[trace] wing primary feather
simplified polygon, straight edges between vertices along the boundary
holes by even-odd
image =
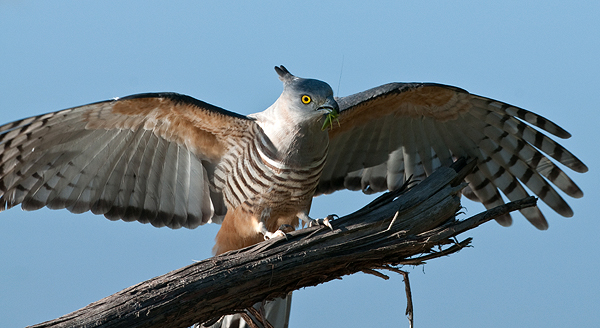
[[[541,132],[536,130],[525,123],[507,115],[503,116],[496,112],[489,111],[483,108],[475,107],[470,111],[480,119],[491,125],[493,125],[513,135],[518,138],[522,139],[539,149],[561,163],[575,171],[582,173],[587,172],[588,168],[575,156],[561,145],[549,138]]]
[[[331,144],[328,150],[327,163],[323,169],[321,176],[321,181],[325,181],[330,182],[328,186],[321,185],[321,188],[325,188],[326,190],[330,190],[334,188],[332,185],[335,178],[336,174],[345,173],[337,169],[337,166],[340,165],[339,161],[344,159],[341,153],[345,149],[345,145],[349,142],[350,133],[345,133],[337,137],[339,141],[339,146],[333,146],[333,148]]]
[[[520,178],[529,188],[533,192],[558,213],[564,216],[569,217],[573,215],[572,210],[560,195],[532,168],[522,161],[513,159],[511,152],[507,151],[495,141],[482,133],[494,128],[477,119],[473,119],[468,115],[464,115],[463,120],[471,125],[471,129],[464,130],[475,140],[479,139],[478,144],[481,150],[491,158],[491,161],[486,161],[492,175],[495,179],[494,182],[503,192],[508,198],[514,201],[528,196],[527,192],[517,183],[516,178]]]
[[[487,180],[483,183],[492,183],[494,187],[499,189],[512,201],[527,197],[528,193],[514,175],[514,168],[508,165],[502,156],[501,149],[491,140],[481,133],[482,129],[472,125],[471,128],[465,130],[471,139],[479,144],[480,150],[483,157],[479,158],[478,164],[479,170]],[[547,229],[547,222],[539,210],[525,210],[520,212],[535,226],[541,229]],[[476,185],[471,187],[474,192],[482,186]],[[555,200],[550,198],[546,198],[545,202],[549,201],[555,205]],[[484,206],[489,200],[482,199]],[[541,195],[542,201],[546,195]],[[481,121],[473,121],[476,123]],[[497,196],[492,197],[497,198]]]
[[[353,166],[362,167],[362,162],[363,164],[365,158],[365,154],[359,150],[365,142],[364,139],[369,139],[372,137],[366,132],[364,127],[359,127],[354,132],[354,136],[351,141],[348,148],[344,147],[347,152],[352,155],[343,162],[337,162],[335,165],[335,171],[334,176],[344,172],[352,171]]]
[[[482,204],[489,209],[504,204],[504,202],[495,185],[476,167],[473,172],[464,179],[470,186],[473,193]],[[458,130],[453,124],[436,124],[438,132],[450,150],[453,157],[457,158],[463,156],[467,156],[471,158],[478,159],[478,167],[481,161],[480,159],[484,157],[477,148],[467,151],[464,144],[460,142],[461,138],[460,135],[462,131],[459,126]],[[496,218],[496,221],[503,226],[509,226],[512,222],[511,214],[509,214]]]
[[[498,143],[513,156],[509,161],[511,163],[521,162],[526,164],[533,170],[537,171],[564,192],[572,197],[579,198],[583,196],[583,193],[579,187],[558,167],[550,160],[526,141],[514,135],[502,130],[501,126],[494,124],[495,120],[491,122],[487,118],[495,113],[487,114],[483,120],[480,115],[475,115],[476,119],[481,119],[490,125],[483,127],[484,133],[490,138]]]
[[[439,130],[437,126],[437,122],[431,119],[424,119],[423,122],[424,130],[431,146],[436,156],[440,166],[450,166],[453,162],[452,155],[448,146],[447,146],[445,138],[441,137]]]
[[[190,153],[190,162],[189,195],[187,206],[187,210],[191,218],[189,218],[187,223],[190,228],[209,222],[213,216],[214,210],[212,202],[206,200],[210,200],[209,182],[206,171],[201,162],[197,157]]]
[[[21,203],[22,209],[27,211],[40,209],[46,205],[46,199],[52,189],[52,182],[49,181],[56,173],[61,165],[64,164],[64,156],[61,154],[46,154],[40,160],[46,165],[39,167],[44,168],[38,173],[35,169],[30,172],[26,172],[23,176],[29,177],[24,180],[14,182],[14,188],[9,189],[5,196],[8,200],[9,208]]]
[[[421,164],[426,175],[427,176],[433,173],[434,170],[432,148],[431,144],[425,132],[425,128],[423,122],[424,118],[413,120],[413,127],[416,150],[419,156]]]
[[[190,179],[190,153],[184,145],[178,145],[177,153],[178,155],[178,161],[177,174],[175,178],[175,199],[172,223],[173,226],[182,227],[187,226],[188,214],[187,206],[189,197]]]
[[[148,174],[145,176],[147,181],[143,204],[143,211],[139,221],[142,222],[150,222],[153,226],[160,227],[164,226],[164,222],[156,219],[158,214],[159,198],[160,185],[160,181],[163,171],[168,144],[165,140],[159,140],[156,146],[153,156],[150,160],[150,164]]]
[[[74,154],[70,161],[60,169],[61,178],[59,182],[55,185],[54,189],[48,197],[48,207],[52,209],[60,209],[69,207],[70,203],[76,201],[76,198],[70,198],[73,193],[77,193],[77,190],[82,190],[79,186],[87,184],[85,171],[91,163],[98,160],[98,155],[107,145],[102,146],[102,137],[107,135],[107,131],[95,131],[86,138],[81,141],[79,146],[73,148],[78,149],[82,149],[82,151]],[[104,161],[103,157],[100,161]]]
[[[134,172],[135,182],[132,193],[129,199],[129,205],[125,212],[124,217],[131,221],[136,220],[143,223],[148,223],[149,221],[141,215],[144,211],[144,204],[146,197],[146,193],[148,186],[149,175],[151,170],[154,156],[157,146],[160,141],[158,137],[150,130],[147,135],[146,145],[139,157],[139,164]]]
[[[503,116],[514,116],[518,118],[542,129],[560,138],[566,139],[571,137],[571,134],[553,122],[539,115],[524,109],[491,99],[471,94],[471,103],[478,107],[497,112]]]
[[[114,131],[104,130],[103,136],[97,136],[97,141],[103,144],[96,144],[92,141],[86,150],[79,157],[85,161],[80,172],[80,176],[78,180],[77,187],[73,189],[69,197],[72,201],[66,204],[68,209],[72,212],[77,213],[82,213],[92,209],[93,204],[98,201],[102,186],[102,182],[107,176],[106,172],[110,166],[109,159],[114,148],[110,146],[114,139],[122,137],[118,133],[114,133]],[[88,154],[91,150],[94,153]]]
[[[27,177],[27,172],[31,173],[37,171],[41,168],[46,166],[47,162],[47,156],[53,157],[61,151],[66,152],[71,151],[73,145],[77,145],[82,140],[86,138],[90,131],[64,132],[60,133],[56,131],[50,131],[42,136],[38,136],[24,144],[21,144],[11,151],[5,152],[2,156],[1,177],[5,186],[13,186]],[[14,145],[11,143],[3,145],[3,149]],[[54,154],[47,155],[51,148]]]
[[[106,155],[102,157],[102,160],[94,161],[91,163],[98,167],[97,173],[92,180],[92,186],[95,186],[95,190],[92,191],[90,211],[95,214],[107,214],[113,206],[118,192],[118,188],[120,184],[123,156],[133,138],[133,133],[129,130],[120,130],[117,132],[113,131],[114,138],[106,146]],[[112,219],[110,216],[106,218]]]
[[[175,225],[172,221],[174,213],[175,202],[178,200],[175,197],[176,193],[177,173],[179,159],[178,152],[178,145],[174,143],[169,143],[166,147],[164,158],[162,163],[156,163],[163,166],[160,175],[158,193],[158,212],[156,220],[160,221],[165,225],[171,228],[179,228],[180,226]]]
[[[110,142],[111,138],[106,139],[98,138],[98,134],[90,132],[87,136],[72,140],[71,142],[58,144],[59,145],[46,150],[44,155],[40,158],[36,164],[23,173],[23,176],[31,176],[35,173],[44,178],[39,180],[36,185],[32,187],[23,201],[23,208],[34,208],[48,205],[50,209],[55,205],[62,209],[59,204],[49,204],[49,198],[57,185],[61,181],[61,176],[56,174],[66,165],[73,165],[72,159],[78,154],[80,149],[87,147],[91,145],[94,150],[99,149],[103,149],[104,142]],[[47,161],[46,157],[55,157],[56,159],[51,163]]]
[[[353,138],[343,145],[343,150],[352,155],[350,157],[344,156],[328,156],[327,161],[332,160],[325,165],[329,169],[323,171],[321,177],[327,177],[326,179],[332,183],[332,186],[327,190],[333,191],[338,189],[344,185],[344,180],[345,172],[349,172],[352,165],[361,166],[356,164],[356,158],[354,157],[357,153],[355,151],[363,136],[364,129],[361,127],[357,127],[353,133]],[[342,180],[341,184],[338,180]]]
[[[130,140],[126,146],[122,155],[110,176],[106,186],[100,198],[107,200],[112,205],[104,215],[111,220],[116,220],[121,219],[125,221],[132,221],[125,215],[135,183],[136,177],[134,172],[139,165],[139,159],[147,142],[148,134],[153,132],[143,129],[138,129],[133,132]]]
[[[478,202],[482,203],[487,209],[490,209],[503,204],[504,202],[496,187],[492,184],[490,182],[476,167],[473,172],[465,177],[465,181],[469,184],[473,193],[476,197]],[[508,213],[494,219],[501,225],[507,227],[512,224],[512,216]],[[474,186],[480,186],[477,188]]]

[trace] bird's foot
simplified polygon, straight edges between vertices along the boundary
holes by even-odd
[[[286,233],[288,233],[294,230],[294,228],[290,225],[286,224],[282,224],[277,231],[276,231],[272,233],[266,230],[262,232],[264,236],[264,239],[267,240],[278,237],[283,237],[287,239],[287,237]]]
[[[308,227],[319,226],[324,226],[329,227],[333,232],[333,228],[330,221],[334,220],[336,218],[340,218],[336,215],[334,214],[330,214],[332,215],[328,215],[326,218],[320,219],[309,219],[308,223]]]

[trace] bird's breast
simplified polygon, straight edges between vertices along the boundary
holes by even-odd
[[[271,210],[297,213],[309,205],[317,185],[326,160],[328,145],[326,141],[318,145],[310,145],[292,144],[287,152],[275,149],[269,139],[263,136],[249,139],[246,144],[233,150],[225,156],[215,171],[215,185],[223,194],[227,209],[235,208],[243,203],[251,204],[250,208],[267,208]]]

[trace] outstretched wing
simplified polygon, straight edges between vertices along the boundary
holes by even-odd
[[[226,213],[221,194],[209,188],[214,166],[253,121],[246,118],[187,96],[171,93],[153,93],[133,96],[81,106],[17,121],[0,127],[0,211],[22,204],[23,210],[33,210],[46,206],[52,209],[67,208],[70,212],[79,213],[91,210],[94,214],[102,214],[112,220],[138,221],[160,226],[193,228],[219,218]]]
[[[574,212],[549,182],[570,196],[580,198],[583,194],[576,184],[556,165],[546,155],[577,172],[587,172],[587,167],[570,152],[531,125],[535,126],[561,138],[569,138],[570,134],[552,122],[529,111],[487,98],[471,94],[459,88],[439,84],[425,83],[391,83],[349,96],[338,99],[341,111],[339,121],[330,132],[330,142],[328,158],[316,194],[327,193],[342,189],[361,190],[367,193],[396,189],[410,176],[418,180],[430,174],[441,165],[450,165],[455,158],[465,156],[477,159],[477,168],[465,179],[470,185],[464,193],[467,197],[482,202],[488,209],[503,203],[499,190],[511,200],[521,199],[528,195],[523,184],[559,214],[569,218]],[[521,210],[525,217],[538,229],[547,229],[547,223],[540,210],[536,207]],[[497,220],[504,226],[512,222],[509,214]]]

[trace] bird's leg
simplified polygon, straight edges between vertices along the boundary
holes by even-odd
[[[317,226],[324,226],[328,227],[332,230],[334,229],[333,228],[330,222],[331,221],[335,218],[338,218],[338,216],[334,214],[329,215],[325,218],[321,219],[314,219],[310,218],[306,212],[301,212],[299,213],[298,214],[298,218],[308,225],[308,227]]]

